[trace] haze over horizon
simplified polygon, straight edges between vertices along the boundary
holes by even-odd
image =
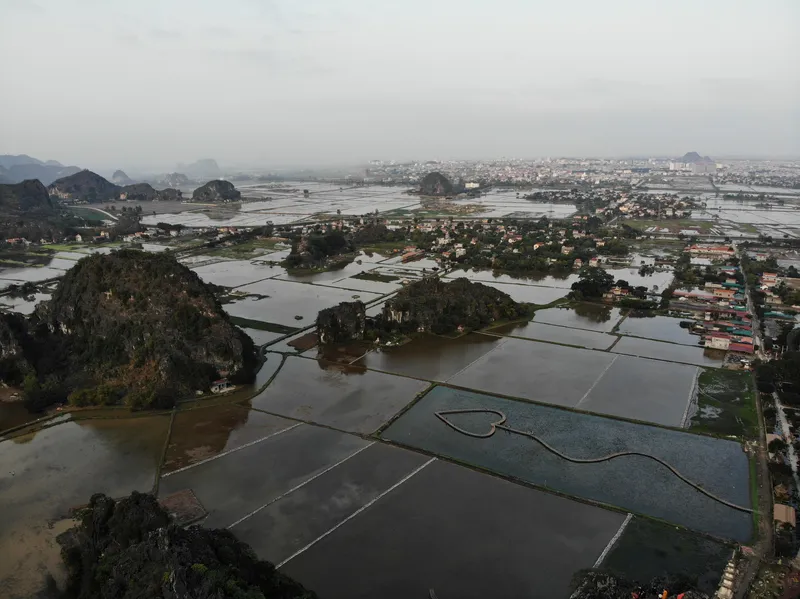
[[[796,34],[800,19],[800,2],[788,0],[646,3],[639,0],[548,2],[529,0],[408,0],[402,3],[377,3],[364,0],[230,0],[226,2],[188,1],[6,0],[0,8],[0,50],[7,58],[2,75],[12,85],[0,97],[0,153],[21,153],[91,168],[168,169],[178,163],[212,156],[222,165],[277,167],[289,165],[339,165],[375,159],[473,159],[493,157],[679,155],[690,150],[713,156],[800,156],[800,43]]]

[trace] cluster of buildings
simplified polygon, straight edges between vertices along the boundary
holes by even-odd
[[[612,200],[606,209],[600,209],[595,212],[602,213],[607,211],[616,212],[629,218],[654,219],[677,219],[690,217],[696,201],[689,197],[680,197],[676,194],[657,194],[623,193],[619,200]]]
[[[706,281],[702,287],[692,289],[688,291],[680,289],[674,290],[670,310],[675,313],[691,318],[695,321],[691,326],[690,331],[699,335],[704,346],[709,349],[734,352],[749,356],[755,353],[755,348],[752,316],[749,312],[744,279],[739,267],[725,263],[735,256],[735,251],[731,246],[703,245],[692,245],[685,250],[694,258],[708,259],[719,265],[712,266],[717,276],[717,281]]]

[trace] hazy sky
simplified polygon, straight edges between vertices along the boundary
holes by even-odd
[[[222,165],[342,164],[372,159],[529,157],[571,155],[681,154],[689,149],[712,155],[800,155],[800,0],[141,0],[0,0],[0,153],[24,153],[94,168],[171,167],[177,162],[212,156]]]

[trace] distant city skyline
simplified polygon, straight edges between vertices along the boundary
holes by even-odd
[[[0,153],[20,153],[96,169],[169,170],[177,164],[211,156],[222,166],[271,168],[361,165],[369,160],[534,158],[564,156],[621,158],[639,156],[678,157],[691,150],[720,159],[727,157],[800,157],[800,42],[795,32],[800,19],[800,3],[791,0],[646,3],[635,0],[552,2],[525,0],[409,0],[403,3],[377,3],[364,0],[284,0],[176,1],[7,0],[0,11],[0,51],[8,58],[2,73],[12,87],[0,97]]]

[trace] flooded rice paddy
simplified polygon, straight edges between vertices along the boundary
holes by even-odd
[[[619,326],[617,330],[620,334],[697,347],[701,339],[699,335],[691,334],[688,329],[681,328],[680,324],[683,319],[664,316],[638,318],[628,315]]]
[[[43,587],[47,576],[52,575],[59,581],[62,577],[58,546],[54,543],[56,531],[48,523],[66,517],[70,508],[85,504],[93,493],[103,492],[113,496],[123,496],[134,490],[149,491],[153,488],[156,471],[165,442],[169,418],[161,416],[120,420],[96,420],[64,423],[43,430],[0,442],[0,524],[0,596],[11,598],[28,598]]]
[[[579,280],[578,272],[566,273],[560,275],[544,274],[507,274],[489,270],[458,270],[447,274],[445,278],[452,278],[465,277],[473,281],[488,282],[525,284],[546,287],[555,287],[567,290],[571,289],[571,285]],[[615,281],[620,280],[626,281],[632,286],[644,286],[650,289],[664,290],[672,281],[675,275],[670,271],[658,271],[651,275],[644,276],[638,275],[638,268],[606,268],[605,270],[613,276]]]
[[[485,354],[451,378],[446,382],[456,386],[528,399],[535,401],[672,426],[682,426],[697,373],[697,367],[561,346],[514,338],[506,338]]]
[[[586,348],[607,350],[618,338],[617,336],[592,331],[588,331],[533,322],[528,322],[519,324],[511,324],[490,329],[490,334],[518,337]]]
[[[568,597],[571,579],[577,570],[591,567],[622,523],[626,515],[527,488],[446,462],[434,461],[367,509],[280,568],[327,598],[377,597],[393,599],[428,596],[432,588],[438,597],[477,599],[488,597]],[[358,575],[342,577],[341,572],[350,571],[358,563]]]
[[[204,282],[227,287],[239,287],[260,280],[276,276],[283,271],[280,267],[240,260],[241,261],[223,261],[192,268]]]
[[[486,335],[470,334],[455,339],[451,339],[430,335],[421,336],[404,345],[397,347],[375,349],[353,364],[370,369],[439,382],[445,381],[494,348],[501,342],[498,338]]]
[[[322,424],[346,431],[367,434],[373,432],[395,415],[428,386],[427,382],[405,377],[396,376],[299,357],[289,357],[272,384],[252,401],[253,407],[284,416]]]
[[[379,294],[362,291],[342,290],[330,287],[269,279],[238,288],[242,292],[266,297],[249,297],[229,303],[223,306],[226,312],[232,316],[293,327],[299,327],[313,324],[319,311],[346,301],[360,300],[365,302],[379,298]]]
[[[162,469],[163,473],[171,472],[229,451],[289,428],[295,422],[246,408],[236,404],[230,404],[179,411],[175,417]]]
[[[292,427],[251,445],[245,445],[237,450],[162,477],[158,495],[163,496],[186,489],[192,489],[200,502],[209,513],[203,525],[213,528],[229,527],[269,501],[287,492],[300,483],[332,466],[356,451],[367,446],[369,442],[357,437],[319,427],[297,424]]]
[[[536,322],[602,332],[611,332],[622,317],[622,310],[607,305],[586,303],[567,307],[556,307],[536,311],[533,320]]]
[[[726,352],[717,350],[706,349],[701,347],[691,347],[677,344],[630,337],[624,337],[610,350],[615,353],[644,357],[709,367],[722,367]]]
[[[437,411],[459,409],[494,409],[506,414],[508,426],[537,435],[561,452],[576,458],[594,458],[622,451],[639,451],[657,456],[709,491],[735,504],[750,508],[749,470],[747,457],[740,444],[735,442],[563,410],[437,386],[382,434],[387,439],[444,455],[571,495],[609,504],[685,526],[698,531],[743,542],[749,541],[753,519],[748,513],[737,511],[713,500],[687,485],[659,464],[642,457],[629,456],[594,464],[576,464],[555,456],[530,438],[500,430],[488,438],[469,437],[450,428],[434,416]],[[493,414],[456,414],[447,416],[461,428],[484,434],[497,417]]]

